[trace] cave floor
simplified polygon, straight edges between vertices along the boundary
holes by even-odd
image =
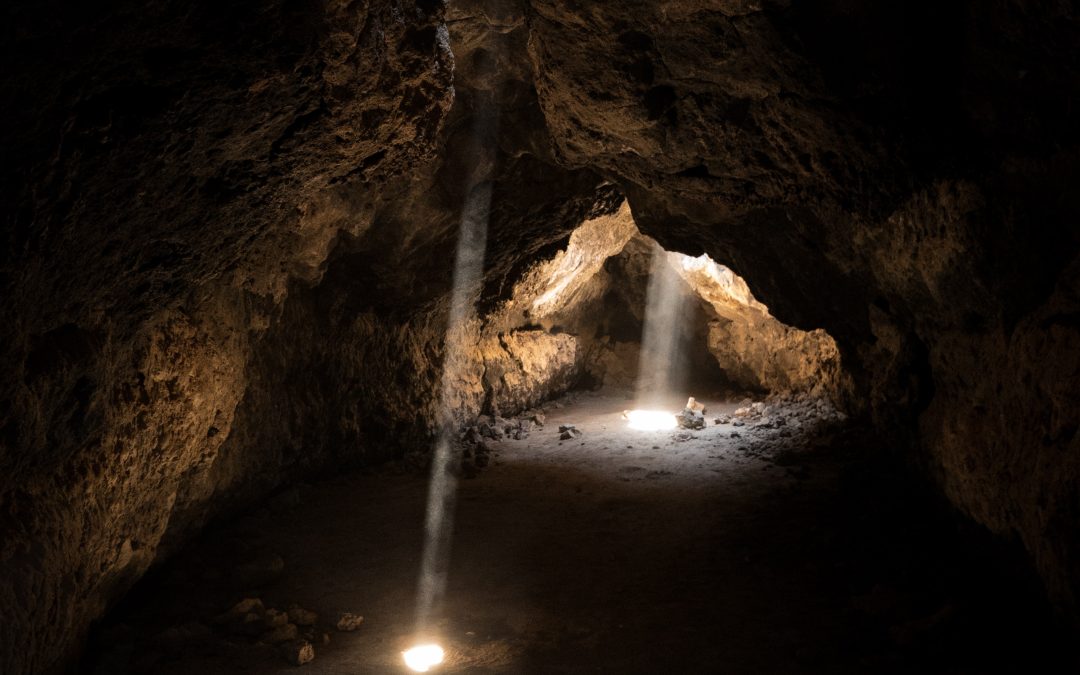
[[[788,422],[781,427],[715,425],[712,418],[738,405],[706,400],[709,427],[677,441],[677,431],[629,431],[619,414],[630,402],[619,391],[581,394],[547,406],[547,424],[524,439],[495,442],[491,465],[476,478],[461,481],[447,597],[439,628],[449,655],[445,673],[908,673],[1073,672],[1061,666],[1064,642],[1021,565],[988,565],[982,537],[951,520],[892,464],[874,459],[866,436],[800,410],[777,410]],[[274,647],[227,633],[212,619],[245,596],[282,609],[293,603],[315,611],[331,626],[342,611],[364,615],[365,622],[348,634],[328,628],[330,643],[315,642],[316,658],[302,669],[310,674],[402,673],[400,653],[409,643],[423,533],[427,476],[386,470],[376,474],[348,474],[281,493],[246,517],[213,529],[140,585],[97,632],[85,672],[224,673],[289,673],[295,670]],[[272,581],[238,582],[266,557],[281,556],[286,566]],[[584,433],[579,439],[559,441],[558,425],[571,423]]]

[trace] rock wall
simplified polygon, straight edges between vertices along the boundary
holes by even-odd
[[[638,379],[638,363],[646,314],[647,296],[657,243],[639,233],[626,202],[617,212],[584,221],[572,234],[565,249],[527,269],[508,300],[485,317],[484,339],[498,340],[501,348],[492,349],[480,340],[485,383],[488,395],[505,401],[513,412],[579,384],[633,387]],[[671,365],[676,383],[691,387],[727,387],[729,392],[804,394],[838,399],[847,394],[851,385],[843,371],[836,343],[821,329],[807,332],[781,323],[751,293],[744,280],[704,255],[696,258],[660,251],[661,263],[678,274],[681,310],[677,330],[685,363]],[[523,361],[505,379],[503,362],[508,352],[512,361],[519,361],[512,348],[523,335],[530,346],[528,360],[550,359],[558,376],[523,377]],[[560,385],[549,388],[539,385],[550,380]]]
[[[527,275],[538,261],[555,260],[581,222],[614,214],[624,194],[640,231],[673,252],[709,256],[739,273],[776,320],[833,336],[851,382],[840,387],[850,411],[866,413],[907,448],[963,513],[1026,546],[1056,602],[1075,610],[1080,569],[1080,439],[1080,339],[1080,205],[1073,187],[1080,172],[1078,17],[1072,4],[1035,0],[881,3],[693,0],[580,3],[569,0],[336,1],[222,3],[118,0],[81,8],[18,0],[4,7],[4,72],[0,93],[9,120],[0,130],[5,225],[0,252],[0,475],[0,636],[3,673],[55,672],[73,656],[87,626],[151,565],[213,517],[301,474],[399,456],[403,445],[422,445],[441,360],[452,247],[463,202],[476,189],[493,194],[477,336],[486,365],[460,387],[460,411],[523,404],[570,386],[574,364],[597,353],[584,319],[605,314],[605,266],[570,294],[584,310],[532,314],[534,301],[510,307],[517,286],[546,292]]]
[[[747,389],[782,394],[794,393],[841,399],[849,392],[850,384],[844,371],[835,341],[822,328],[806,331],[783,324],[770,314],[767,307],[754,298],[745,281],[726,267],[718,264],[705,255],[694,258],[669,254],[669,262],[711,311],[708,326],[708,348],[730,381]]]
[[[835,338],[854,383],[848,407],[866,411],[895,438],[904,437],[958,509],[1005,537],[1022,540],[1058,605],[1075,610],[1080,572],[1077,545],[1080,410],[1076,359],[1080,204],[1072,187],[1080,170],[1078,109],[1070,103],[1080,90],[1080,68],[1072,46],[1080,36],[1077,12],[1072,4],[1031,1],[875,3],[821,2],[632,2],[584,6],[569,0],[529,0],[530,50],[543,114],[565,164],[592,167],[615,179],[625,192],[641,230],[670,250],[708,255],[732,267],[779,320],[804,329],[824,328]]]
[[[365,221],[342,204],[346,193],[374,191],[389,177],[431,160],[438,131],[452,100],[452,63],[440,4],[375,0],[367,3],[113,1],[91,7],[15,1],[4,8],[4,61],[19,66],[4,72],[1,97],[9,117],[0,132],[5,227],[0,250],[0,367],[7,374],[0,392],[0,603],[0,672],[57,672],[74,656],[88,625],[149,568],[167,531],[190,531],[202,517],[211,494],[204,477],[208,471],[227,472],[218,461],[257,376],[248,369],[267,330],[280,313],[290,278],[315,278],[339,229],[363,230]]]

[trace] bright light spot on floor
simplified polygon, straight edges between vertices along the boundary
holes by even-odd
[[[677,421],[674,414],[662,411],[648,410],[632,410],[625,413],[631,429],[648,431],[672,429],[677,426]]]
[[[404,661],[409,668],[416,672],[427,672],[433,667],[443,662],[444,656],[444,650],[439,646],[435,644],[425,644],[416,646],[403,652]]]

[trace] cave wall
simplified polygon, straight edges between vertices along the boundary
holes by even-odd
[[[0,397],[0,626],[2,672],[52,672],[73,657],[86,627],[151,565],[210,519],[303,474],[394,457],[423,441],[441,361],[452,248],[462,203],[471,190],[492,188],[491,228],[477,335],[491,369],[461,387],[460,410],[477,410],[499,397],[521,406],[568,386],[569,365],[541,373],[520,354],[567,353],[570,343],[508,304],[534,262],[554,259],[581,222],[613,214],[624,194],[639,228],[669,250],[708,255],[738,272],[777,319],[805,330],[827,329],[851,378],[845,403],[900,439],[959,509],[999,534],[1021,539],[1060,606],[1074,608],[1080,571],[1080,440],[1078,201],[1078,22],[1072,4],[1046,1],[854,3],[843,0],[681,0],[580,3],[569,0],[422,0],[196,3],[111,1],[90,7],[16,1],[5,6],[2,45],[11,69],[2,76],[5,229],[0,247],[0,365],[7,374]],[[598,280],[582,287],[586,303],[602,303]],[[574,362],[591,351],[575,341]]]
[[[676,274],[679,282],[682,363],[678,365],[683,386],[702,393],[716,393],[718,389],[731,398],[748,394],[797,395],[828,398],[839,403],[849,395],[852,385],[844,369],[835,341],[822,329],[806,331],[784,324],[771,315],[767,307],[755,298],[742,278],[706,256],[691,257],[661,250],[661,260],[655,260],[657,244],[654,240],[638,233],[635,226],[634,235],[606,265],[610,273],[604,278],[605,292],[615,300],[602,309],[605,319],[597,329],[609,339],[599,364],[619,373],[618,360],[627,360],[622,351],[639,349],[646,312],[648,286],[656,264],[663,264]],[[636,368],[618,377],[630,387],[636,382]],[[616,326],[619,317],[630,318],[629,325]],[[623,344],[615,346],[615,334]]]
[[[802,395],[842,401],[850,394],[851,384],[843,367],[835,340],[821,328],[806,331],[784,324],[772,316],[767,307],[755,299],[744,279],[704,255],[692,259],[669,256],[669,262],[699,298],[707,311],[707,347],[729,380],[749,390],[769,392],[778,395]]]
[[[994,531],[1023,542],[1058,605],[1074,609],[1080,572],[1076,524],[1080,515],[1077,341],[1078,160],[1076,95],[1080,89],[1077,10],[1072,3],[1030,1],[877,3],[757,1],[578,3],[567,0],[529,0],[530,49],[540,104],[565,164],[597,168],[620,183],[642,231],[669,249],[695,255],[703,251],[733,268],[781,321],[806,329],[824,328],[835,337],[854,382],[848,408],[863,411],[905,443],[959,509]]]
[[[335,233],[311,259],[307,274],[289,274],[281,302],[269,308],[258,340],[242,364],[245,386],[218,452],[187,469],[159,555],[167,554],[213,518],[251,503],[283,483],[394,459],[422,468],[437,426],[440,385],[445,346],[454,249],[465,204],[475,190],[491,190],[481,314],[463,329],[462,338],[475,345],[461,379],[450,383],[449,402],[460,423],[494,407],[510,414],[563,392],[580,383],[584,353],[575,337],[536,330],[529,319],[513,311],[515,299],[522,306],[530,284],[516,281],[565,245],[576,227],[589,218],[603,218],[624,202],[620,193],[597,173],[555,166],[529,78],[523,16],[491,16],[450,8],[448,41],[455,54],[453,101],[432,141],[431,157],[385,178],[375,190],[365,183],[336,184],[302,212],[302,221]]]
[[[253,379],[247,368],[284,299],[290,278],[315,278],[338,229],[362,230],[366,223],[340,208],[339,186],[370,192],[389,177],[430,160],[439,128],[453,99],[452,64],[440,3],[395,2],[114,2],[78,7],[56,2],[7,3],[2,11],[4,61],[15,66],[2,76],[4,229],[1,252],[0,367],[7,374],[0,397],[0,575],[0,672],[50,672],[63,668],[76,652],[88,625],[150,567],[166,530],[186,530],[205,491],[200,477],[220,454]]]

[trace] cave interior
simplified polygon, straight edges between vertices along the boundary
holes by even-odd
[[[1080,49],[1080,7],[1050,0],[969,0],[856,3],[845,0],[369,0],[107,1],[91,6],[12,0],[3,10],[3,221],[0,266],[0,674],[307,673],[948,673],[1080,673]]]

